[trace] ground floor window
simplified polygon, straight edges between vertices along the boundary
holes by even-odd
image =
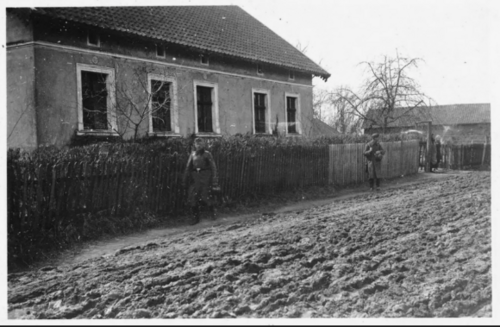
[[[266,94],[258,93],[254,93],[254,103],[255,133],[265,133],[266,131]]]
[[[198,132],[213,132],[212,115],[212,88],[201,86],[197,86],[197,107],[198,105],[197,112],[198,116],[197,120],[198,124]]]
[[[108,97],[107,82],[108,75],[101,73],[83,71],[81,72],[82,86],[83,116],[83,124],[85,130],[104,130],[108,129],[108,123],[107,110],[108,106],[107,101]]]
[[[296,133],[296,98],[292,97],[287,97],[287,119],[288,133]]]
[[[269,90],[259,89],[252,89],[252,107],[253,129],[253,133],[257,134],[270,133],[269,127],[270,125],[270,94]]]
[[[194,81],[195,91],[195,119],[196,123],[195,130],[196,133],[220,133],[218,113],[218,97],[217,85],[205,82],[198,82]]]
[[[175,77],[153,74],[148,74],[149,102],[149,132],[155,134],[162,134],[179,133],[177,105],[177,83]]]
[[[78,64],[77,67],[77,82],[79,131],[116,131],[116,118],[114,105],[115,101],[114,86],[114,70],[110,68]]]
[[[164,81],[158,80],[151,80],[150,84],[151,90],[151,104],[152,126],[153,132],[167,132],[171,131],[171,110],[170,83]]]
[[[286,104],[286,112],[287,130],[287,134],[300,134],[300,114],[299,99],[298,95],[290,94],[285,94]]]

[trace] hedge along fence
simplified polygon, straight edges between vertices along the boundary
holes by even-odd
[[[346,185],[360,183],[367,180],[367,176],[365,168],[366,162],[366,157],[364,156],[365,144],[336,144],[334,145],[329,145],[329,172],[328,179],[331,184],[338,185]],[[386,153],[381,162],[381,178],[391,178],[406,175],[414,174],[418,172],[419,144],[418,140],[412,140],[408,141],[388,142],[380,142]]]
[[[117,144],[97,145],[61,150],[50,148],[23,155],[11,150],[8,157],[8,219],[9,261],[13,255],[29,261],[36,256],[37,250],[80,238],[89,239],[104,233],[112,233],[116,230],[129,230],[151,225],[162,220],[158,216],[179,213],[186,208],[186,189],[181,186],[191,141],[185,139],[149,144]],[[310,141],[281,138],[251,138],[242,137],[209,141],[209,148],[217,164],[224,200],[235,200],[267,192],[276,192],[315,185],[327,185],[329,181],[329,168],[332,164],[327,144],[333,141],[325,138]],[[345,163],[347,157],[339,155],[338,159]],[[364,136],[359,138],[364,144],[369,138]],[[340,144],[348,138],[332,140]]]

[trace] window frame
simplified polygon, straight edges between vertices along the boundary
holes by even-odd
[[[270,90],[266,89],[252,88],[251,97],[252,97],[251,101],[252,105],[251,112],[252,110],[252,132],[253,134],[262,135],[268,135],[272,134],[271,123],[271,103]],[[266,112],[265,110],[266,118],[266,131],[263,133],[256,133],[255,114],[255,93],[264,94],[266,95]]]
[[[256,70],[257,74],[257,75],[262,76],[264,75],[264,72],[262,64],[258,63],[257,64]]]
[[[94,47],[100,47],[100,33],[91,29],[87,29],[87,45]],[[95,33],[97,37],[97,44],[91,43],[90,40],[90,35],[91,33]]]
[[[156,48],[156,57],[159,58],[166,58],[166,54],[165,47],[163,44],[155,44]],[[159,49],[162,49],[163,53],[163,55],[159,55],[158,52]]]
[[[218,84],[205,81],[195,80],[193,82],[194,108],[194,133],[202,135],[209,135],[220,134],[219,111],[218,88]],[[212,89],[211,93],[212,101],[212,128],[213,132],[199,132],[198,125],[198,108],[197,101],[198,97],[197,92],[197,86],[207,87]]]
[[[209,56],[204,54],[200,54],[200,63],[203,65],[209,66]],[[206,63],[203,62],[204,57],[206,59]]]
[[[152,98],[149,100],[148,106],[149,126],[148,130],[150,135],[167,136],[180,133],[178,111],[178,102],[177,85],[177,81],[175,77],[156,74],[148,73],[147,77],[148,81],[147,88],[148,86],[148,96],[151,95],[151,83],[153,80],[157,81],[161,81],[170,83],[170,92],[171,100],[170,104],[171,122],[171,131],[153,131]]]
[[[296,80],[295,79],[295,72],[291,70],[289,70],[288,79],[292,81]]]
[[[300,98],[300,94],[298,93],[291,93],[285,92],[284,101],[286,130],[285,128],[286,135],[302,135],[301,113]],[[289,97],[294,98],[296,99],[295,122],[296,132],[294,133],[289,133],[288,117],[287,98]]]
[[[119,135],[117,131],[116,106],[116,96],[115,73],[114,68],[76,63],[77,83],[77,103],[78,125],[77,135],[83,135],[88,134]],[[106,130],[84,130],[83,113],[82,79],[82,71],[99,73],[108,75],[106,80],[107,96],[107,111],[108,125],[112,125]]]

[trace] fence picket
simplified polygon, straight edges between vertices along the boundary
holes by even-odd
[[[186,208],[185,189],[180,186],[187,158],[184,154],[162,155],[156,154],[140,158],[118,161],[102,156],[97,160],[86,162],[71,160],[56,164],[46,163],[36,166],[34,162],[8,161],[9,191],[9,206],[9,227],[31,229],[39,228],[40,232],[52,228],[56,231],[63,228],[75,218],[75,224],[81,224],[79,213],[85,212],[94,213],[105,210],[111,215],[120,215],[138,209],[172,213]],[[287,189],[302,188],[313,185],[332,185],[342,186],[365,181],[363,144],[334,144],[319,148],[310,148],[302,146],[252,149],[238,148],[229,149],[229,155],[219,149],[213,152],[224,197],[233,200],[251,193],[277,191]],[[384,164],[386,178],[412,173],[417,169],[418,142],[401,142],[385,144],[387,153]],[[490,161],[490,149],[481,144],[460,148],[444,147],[449,165],[458,151],[463,158],[463,165],[468,167]]]

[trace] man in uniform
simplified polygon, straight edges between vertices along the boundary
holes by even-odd
[[[373,190],[374,184],[375,181],[376,190],[379,191],[380,184],[381,166],[381,161],[383,156],[385,152],[379,142],[379,134],[376,133],[372,135],[372,140],[366,145],[364,154],[367,159],[367,167],[369,178],[369,182],[370,190],[374,191]]]
[[[205,149],[205,144],[204,140],[200,138],[196,138],[194,142],[195,151],[190,154],[185,171],[183,183],[185,186],[189,176],[191,177],[191,181],[188,192],[188,204],[190,205],[193,216],[192,226],[200,221],[200,205],[203,203],[209,207],[210,212],[212,219],[216,219],[214,205],[212,195],[212,187],[218,187],[218,179],[215,162],[210,152]]]

